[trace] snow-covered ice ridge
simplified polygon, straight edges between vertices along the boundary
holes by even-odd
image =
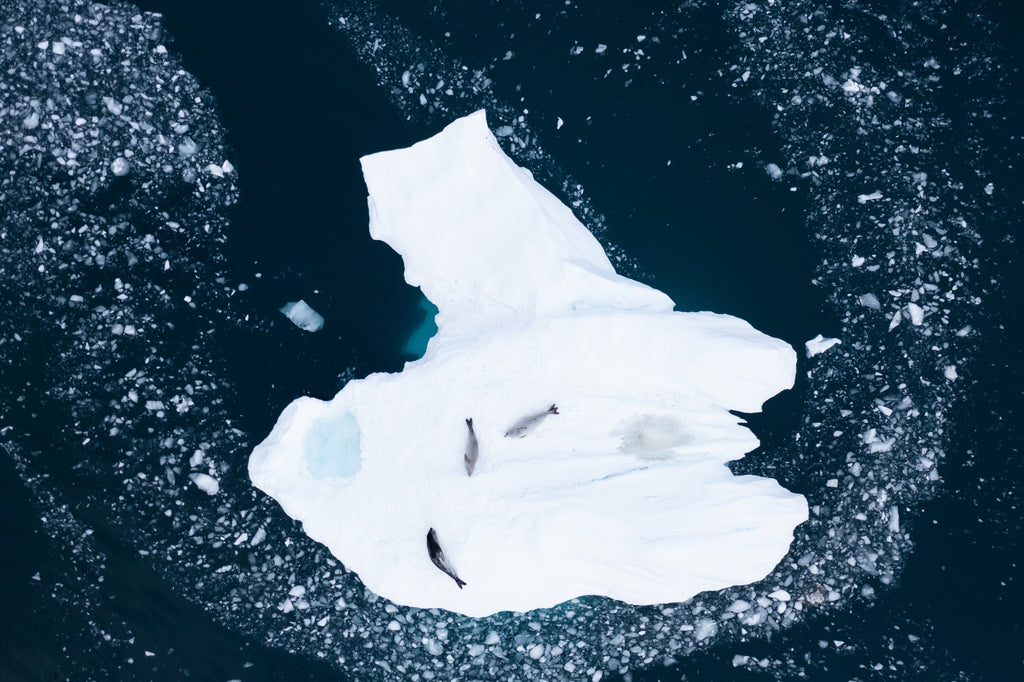
[[[438,329],[424,356],[397,374],[380,373],[349,383],[329,402],[300,397],[284,410],[271,434],[252,452],[249,476],[375,592],[403,605],[441,608],[473,616],[550,607],[580,595],[602,595],[637,604],[680,602],[702,592],[760,580],[787,554],[794,527],[808,518],[806,501],[767,478],[733,475],[725,465],[759,444],[729,409],[756,412],[769,397],[792,386],[796,364],[793,348],[728,315],[673,312],[673,302],[661,292],[617,274],[598,242],[568,209],[501,151],[480,110],[411,148],[370,155],[361,160],[370,196],[370,232],[404,256],[406,278],[438,306]],[[543,412],[554,402],[559,408],[524,438],[506,437],[506,430],[524,415]],[[431,563],[425,539],[431,527],[463,588]],[[479,443],[479,458],[470,476],[464,462],[470,417]]]

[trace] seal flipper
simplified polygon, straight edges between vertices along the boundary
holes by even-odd
[[[546,411],[550,414],[555,414],[555,415],[559,414],[556,404],[552,404],[550,408]]]

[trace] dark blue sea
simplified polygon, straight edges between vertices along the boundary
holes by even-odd
[[[7,680],[724,680],[1010,680],[1024,677],[1022,585],[1022,276],[1018,235],[1023,216],[1021,24],[1013,2],[830,0],[629,2],[455,0],[318,2],[158,0],[100,5],[80,1],[0,0],[0,445],[0,679]],[[763,444],[732,469],[771,476],[808,499],[813,511],[786,558],[762,584],[703,595],[683,605],[636,607],[590,597],[546,612],[501,615],[479,621],[443,612],[392,610],[247,480],[246,459],[289,402],[302,394],[329,399],[350,379],[401,369],[432,320],[421,293],[403,282],[401,257],[370,237],[360,155],[411,145],[481,107],[508,154],[563,200],[598,237],[621,272],[666,291],[678,309],[731,313],[797,348],[797,385],[747,419]],[[322,332],[302,332],[277,310],[302,298],[327,319]],[[843,342],[820,356],[805,358],[804,343],[819,333]],[[783,585],[799,608],[780,609],[766,596]],[[218,479],[220,490],[209,496],[190,481],[199,472]],[[736,599],[751,602],[750,612],[729,612]],[[499,644],[473,650],[492,631]],[[397,612],[403,632],[385,627]]]

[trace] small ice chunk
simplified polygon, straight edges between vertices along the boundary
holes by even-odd
[[[869,194],[862,194],[857,196],[858,203],[863,204],[867,203],[869,201],[873,201],[878,200],[884,198],[880,191],[876,191]]]
[[[743,613],[751,608],[751,604],[745,600],[737,599],[729,606],[727,610],[732,612],[739,613]]]
[[[190,474],[190,478],[195,485],[209,495],[216,495],[219,491],[219,483],[216,479],[209,475],[204,473],[195,473]]]
[[[854,255],[851,260],[851,265],[854,267],[861,267],[866,261],[866,259],[858,255]]]
[[[920,306],[912,302],[908,303],[906,308],[912,324],[919,327],[923,322],[924,316],[924,311]]]
[[[944,368],[944,375],[946,379],[951,381],[957,379],[958,375],[956,367],[952,365],[949,365]]]
[[[177,149],[178,153],[181,158],[186,158],[195,154],[198,149],[197,143],[189,136],[185,136],[179,143]]]
[[[38,112],[32,110],[23,120],[23,126],[27,129],[35,129],[39,124],[39,117]]]
[[[889,511],[889,518],[888,529],[892,532],[898,532],[900,527],[899,514],[898,508],[894,504]]]
[[[779,166],[774,163],[768,163],[765,167],[766,172],[772,180],[780,180],[783,176],[783,171]]]
[[[859,296],[858,301],[861,305],[876,310],[880,310],[881,306],[877,297],[872,293],[866,293]]]
[[[110,113],[116,116],[120,115],[123,110],[123,104],[119,101],[106,95],[102,100],[105,107]]]
[[[824,338],[821,334],[817,334],[814,338],[805,342],[806,352],[806,356],[809,358],[824,352],[836,345],[841,343],[841,340],[834,338]]]
[[[214,164],[210,164],[206,166],[205,170],[209,173],[216,177],[220,178],[224,178],[224,171],[221,166]]]
[[[694,630],[694,636],[697,641],[702,641],[715,635],[718,630],[718,626],[715,621],[708,619],[703,619],[696,624]]]
[[[127,159],[123,157],[117,157],[110,165],[111,172],[116,176],[119,177],[126,175],[130,169],[130,165]]]
[[[556,125],[556,129],[560,129],[564,124],[564,122],[562,118],[561,117],[557,117]]]
[[[786,602],[790,600],[791,596],[789,592],[783,589],[778,589],[769,594],[768,597],[777,601]]]
[[[298,300],[300,301],[287,303],[279,310],[297,326],[302,329],[311,332],[316,332],[323,328],[324,320],[323,316],[318,313],[303,300]]]
[[[261,526],[254,534],[249,542],[250,546],[254,546],[258,545],[266,539],[266,530]]]

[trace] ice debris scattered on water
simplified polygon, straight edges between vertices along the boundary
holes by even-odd
[[[450,669],[467,678],[557,679],[601,676],[670,663],[709,645],[774,640],[809,615],[876,600],[896,578],[912,545],[916,514],[935,491],[947,456],[948,418],[961,386],[974,382],[972,348],[993,326],[980,312],[994,285],[985,262],[1000,259],[999,242],[980,236],[1002,218],[1004,161],[991,152],[1006,118],[1005,101],[982,95],[955,112],[933,90],[956,80],[1001,85],[1005,66],[978,29],[980,13],[964,23],[960,3],[909,4],[882,16],[808,1],[733,4],[722,22],[740,48],[701,86],[718,96],[761,101],[779,138],[776,161],[807,195],[807,226],[821,257],[813,279],[841,324],[842,345],[817,358],[807,377],[808,397],[793,463],[766,455],[741,462],[740,471],[806,482],[812,512],[783,564],[758,585],[699,595],[685,604],[643,608],[580,598],[554,610],[473,620],[438,611],[400,608],[371,593],[239,475],[237,455],[253,444],[231,409],[233,386],[216,361],[225,326],[243,322],[230,303],[239,297],[220,269],[225,207],[237,196],[231,173],[221,179],[204,169],[229,157],[211,100],[166,48],[159,17],[132,9],[73,0],[63,3],[7,3],[0,19],[0,58],[9,77],[0,80],[1,193],[7,213],[0,235],[5,313],[0,324],[3,444],[44,515],[47,531],[61,549],[51,596],[68,605],[66,634],[86,648],[100,642],[122,661],[136,635],[126,623],[103,620],[106,560],[84,518],[99,518],[137,547],[141,558],[178,591],[251,638],[326,661],[356,680],[426,678]],[[607,244],[607,236],[586,196],[539,147],[525,102],[497,102],[486,67],[462,65],[362,0],[352,0],[330,19],[406,116],[429,127],[484,105],[516,130],[501,143],[563,196]],[[700,14],[710,4],[696,0],[652,16],[644,33],[678,56],[645,63],[630,52],[630,70],[597,66],[596,84],[637,79],[655,93],[691,62],[706,25]],[[828,647],[737,655],[740,666],[801,679],[821,670],[820,652]],[[915,664],[900,652],[928,643],[916,635],[885,637],[870,675],[897,675]],[[202,472],[222,482],[218,495],[205,495],[187,477]],[[516,36],[518,42],[556,40],[539,21]],[[75,460],[58,462],[62,477],[50,476],[50,461],[34,456],[40,447]],[[908,302],[922,308],[921,324],[888,325],[909,315]],[[115,177],[109,166],[120,155],[131,163],[128,175]],[[30,386],[24,370],[40,357],[47,363]],[[885,199],[859,204],[857,193],[878,190]],[[586,52],[570,38],[563,51],[584,60]],[[618,269],[635,266],[620,250],[613,259]],[[863,293],[873,292],[878,308],[858,304]],[[577,2],[565,11],[587,15],[590,7]],[[752,605],[743,613],[728,609],[739,599]],[[147,400],[160,400],[165,410],[146,410]],[[514,13],[518,2],[491,8]],[[864,86],[846,93],[847,79]]]

